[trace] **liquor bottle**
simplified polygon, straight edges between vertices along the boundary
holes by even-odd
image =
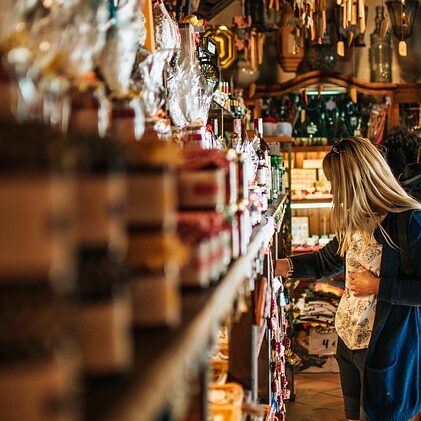
[[[268,178],[267,180],[268,169],[264,153],[261,149],[258,149],[257,152],[258,158],[259,158],[256,175],[256,182],[259,187],[266,188],[267,186]]]
[[[280,180],[279,156],[271,156],[271,161],[272,183],[272,196],[275,201],[279,196]]]
[[[238,152],[240,151],[242,142],[242,123],[241,119],[235,118],[233,121],[233,129],[231,141],[231,147]]]
[[[370,66],[370,82],[392,82],[392,57],[391,34],[389,30],[384,36],[381,36],[381,27],[384,20],[384,6],[376,6],[375,29],[370,36],[370,48],[369,52]]]
[[[256,152],[260,161],[260,156],[262,156],[265,162],[266,173],[265,177],[266,183],[266,191],[269,203],[272,199],[272,191],[271,170],[271,166],[270,149],[267,143],[264,139],[263,134],[263,122],[262,118],[257,119],[257,124],[255,124],[255,128],[257,125],[258,139],[258,148]]]

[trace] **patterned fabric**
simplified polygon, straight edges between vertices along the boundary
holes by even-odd
[[[356,297],[349,289],[349,280],[352,273],[367,269],[374,273],[377,277],[379,276],[382,250],[382,246],[374,239],[370,244],[363,240],[359,234],[354,234],[351,244],[346,255],[346,277],[345,290],[338,307],[335,319],[335,326],[338,334],[349,349],[354,350],[364,349],[368,347],[373,327],[377,300],[375,295],[360,297]]]

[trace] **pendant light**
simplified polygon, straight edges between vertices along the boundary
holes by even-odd
[[[417,10],[418,6],[418,0],[394,0],[392,1],[387,1],[386,3],[391,21],[394,34],[399,41],[399,54],[402,56],[407,56],[407,51],[406,40],[411,36]]]

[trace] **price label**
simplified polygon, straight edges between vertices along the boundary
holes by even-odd
[[[399,44],[398,49],[400,57],[401,56],[407,56],[407,45],[405,41],[400,41]]]

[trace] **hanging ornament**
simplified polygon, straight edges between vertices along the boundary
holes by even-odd
[[[345,55],[345,46],[343,41],[341,40],[337,42],[337,53],[339,56],[344,57]]]
[[[399,55],[405,57],[407,56],[407,46],[406,41],[403,41],[403,40],[399,42],[398,47]]]
[[[366,28],[368,8],[365,4],[364,0],[337,0],[336,5],[334,8],[334,16],[338,31],[338,36],[340,41],[347,40],[349,47],[351,42],[352,43],[357,46],[365,46],[364,36]]]
[[[418,6],[418,0],[395,0],[391,1],[387,1],[386,3],[391,21],[394,34],[399,41],[398,51],[401,56],[407,56],[407,49],[406,40],[411,36]]]

